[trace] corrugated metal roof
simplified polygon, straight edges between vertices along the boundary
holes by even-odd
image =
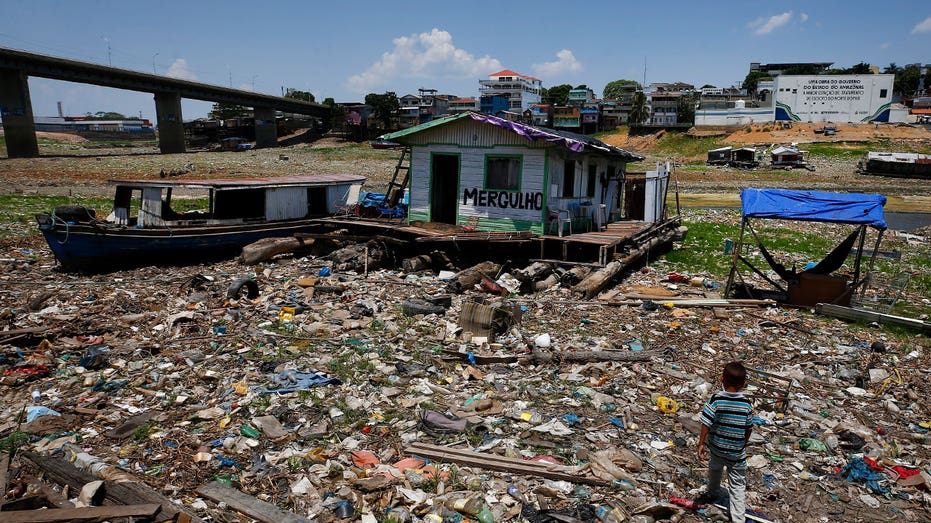
[[[318,186],[345,183],[360,183],[366,180],[364,176],[352,174],[320,174],[318,175],[299,175],[283,177],[277,177],[230,179],[175,180],[108,180],[109,185],[129,185],[138,187],[187,188],[213,188],[222,189],[268,187],[301,186]]]
[[[543,128],[496,118],[467,111],[451,117],[435,120],[406,129],[380,136],[379,139],[401,143],[404,143],[403,137],[423,132],[429,129],[454,122],[466,118],[471,118],[476,121],[498,126],[516,134],[524,136],[533,141],[532,135],[554,135],[566,140],[561,145],[571,150],[578,150],[579,144],[592,152],[623,157],[629,162],[643,161],[644,157],[610,145],[586,135],[548,128]],[[495,123],[500,121],[500,125]]]

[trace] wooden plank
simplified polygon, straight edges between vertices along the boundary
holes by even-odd
[[[469,449],[461,449],[431,445],[422,443],[416,443],[405,448],[404,452],[410,455],[451,462],[467,466],[473,466],[490,470],[512,473],[518,473],[577,483],[605,486],[611,485],[612,482],[589,476],[581,476],[553,470],[551,465],[541,463],[474,452]]]
[[[312,523],[312,520],[306,518],[290,512],[284,511],[271,504],[257,499],[236,489],[231,488],[217,482],[210,482],[196,489],[198,494],[217,502],[224,502],[231,508],[263,523]]]
[[[60,509],[38,510],[4,512],[0,518],[5,523],[56,523],[60,522],[77,523],[92,523],[121,518],[138,518],[142,520],[151,520],[161,509],[160,504],[143,504],[141,505],[117,505],[101,507],[89,507]]]
[[[820,314],[853,321],[863,321],[897,325],[913,329],[927,333],[931,333],[931,323],[916,319],[886,314],[836,305],[832,304],[818,304],[816,310]]]
[[[170,500],[142,483],[105,481],[104,485],[105,493],[105,503],[118,505],[161,504],[161,510],[156,517],[156,521],[172,520],[181,511],[191,516],[192,523],[204,523],[190,508],[181,508]],[[48,480],[70,487],[74,492],[79,492],[85,484],[100,479],[90,473],[82,471],[66,460],[52,458],[31,452],[23,452],[21,455],[33,463],[45,472]]]

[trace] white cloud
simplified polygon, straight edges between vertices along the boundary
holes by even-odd
[[[350,88],[362,93],[372,90],[375,86],[390,85],[395,80],[402,77],[443,78],[483,77],[502,68],[501,61],[489,56],[477,57],[467,51],[457,48],[453,43],[452,35],[446,31],[435,28],[432,31],[395,38],[393,42],[394,48],[382,54],[381,58],[363,72],[349,77],[346,83]]]
[[[800,22],[804,24],[809,19],[809,15],[808,14],[803,12],[804,13],[800,13]]]
[[[879,48],[883,50],[887,49],[892,45],[888,42],[883,42],[885,43],[880,44]]]
[[[771,16],[767,18],[760,17],[749,23],[747,26],[754,30],[754,34],[759,35],[766,35],[781,27],[786,25],[791,20],[793,15],[792,10],[781,14]]]
[[[583,66],[575,57],[571,50],[563,49],[556,53],[557,60],[540,64],[534,64],[533,67],[536,73],[541,76],[556,76],[565,73],[573,73],[583,71]]]
[[[923,33],[931,32],[931,15],[923,21],[919,23],[913,28],[911,32],[912,34]]]
[[[185,58],[177,58],[167,70],[166,76],[174,78],[193,81],[197,80],[196,75],[188,69],[188,64]]]
[[[254,90],[251,83],[242,83],[237,86],[237,89],[244,91],[250,91],[250,92],[254,91]]]

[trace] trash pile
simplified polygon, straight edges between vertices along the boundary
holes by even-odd
[[[98,510],[114,517],[150,517],[160,521],[282,521],[503,522],[630,522],[724,520],[723,505],[698,505],[708,467],[695,456],[702,402],[720,388],[720,370],[727,361],[742,360],[750,371],[748,390],[757,417],[748,452],[748,514],[756,521],[927,520],[931,497],[928,337],[848,324],[762,303],[720,300],[721,283],[706,275],[673,273],[661,261],[630,275],[615,288],[589,298],[572,289],[585,275],[574,267],[534,266],[506,271],[494,263],[436,272],[410,260],[406,270],[357,266],[342,258],[286,257],[248,267],[232,261],[190,267],[146,268],[94,276],[65,274],[11,255],[0,278],[0,449],[8,459],[0,472],[6,495],[0,510]]]

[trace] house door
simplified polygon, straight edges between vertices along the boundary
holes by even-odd
[[[431,221],[441,223],[456,224],[459,182],[460,160],[459,155],[447,154],[433,154],[432,159],[431,186],[430,203]]]

